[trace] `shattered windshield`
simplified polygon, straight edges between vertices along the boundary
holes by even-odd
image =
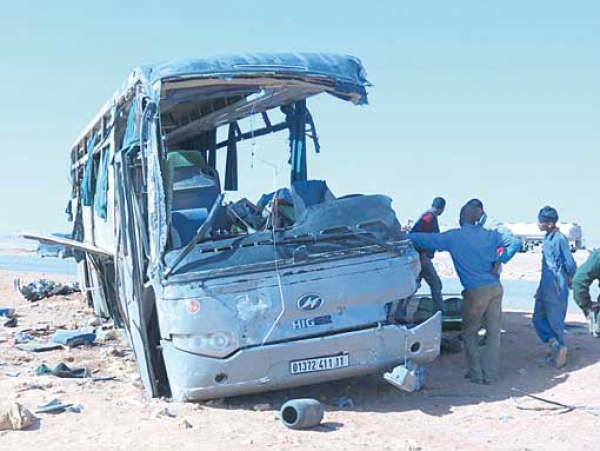
[[[179,262],[182,250],[173,250],[165,255],[166,266],[177,264],[178,268],[174,273],[250,266],[260,264],[273,264],[274,260],[296,263],[308,261],[312,258],[332,258],[350,254],[355,251],[366,252],[399,252],[394,245],[405,239],[388,197],[377,195],[332,198],[306,207],[301,204],[293,204],[294,222],[282,228],[273,227],[274,222],[281,224],[282,216],[271,212],[265,217],[256,215],[248,216],[238,212],[228,216],[228,212],[237,211],[236,203],[222,206],[223,218],[231,229],[223,234],[216,229],[211,238],[200,242]],[[272,204],[278,212],[278,201]],[[247,201],[242,201],[241,205],[248,206]]]
[[[397,252],[390,242],[404,239],[389,200],[383,196],[344,196],[337,198],[324,180],[309,180],[307,166],[307,154],[309,149],[317,153],[321,150],[314,119],[306,100],[327,90],[327,83],[295,77],[287,79],[234,79],[227,84],[202,80],[166,84],[162,93],[161,128],[165,152],[164,173],[169,231],[165,261],[168,274],[189,271],[199,262],[204,269],[242,266],[288,259],[301,262],[306,256],[369,248],[381,252]],[[287,187],[274,174],[272,184],[266,178],[265,185],[274,187],[252,197],[240,189],[247,185],[238,175],[241,157],[252,155],[251,167],[256,163],[276,166],[257,154],[255,143],[280,132],[278,155],[285,158],[291,181]],[[245,141],[250,141],[250,149],[237,149]],[[277,180],[281,188],[274,188]]]

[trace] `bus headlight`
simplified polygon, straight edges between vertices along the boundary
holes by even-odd
[[[225,357],[239,348],[236,333],[227,331],[219,331],[214,333],[202,334],[184,334],[172,335],[172,341],[174,346],[178,349],[188,352],[214,357]]]

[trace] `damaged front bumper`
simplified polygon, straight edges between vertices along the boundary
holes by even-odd
[[[421,364],[432,362],[440,353],[442,319],[439,313],[418,326],[408,327],[397,325],[388,325],[327,336],[256,347],[242,350],[225,359],[206,357],[179,350],[168,340],[162,340],[162,346],[174,401],[190,401],[233,396],[312,384],[362,375],[383,370],[402,363],[407,358]],[[291,362],[306,359],[347,355],[347,366],[321,371],[291,374]]]

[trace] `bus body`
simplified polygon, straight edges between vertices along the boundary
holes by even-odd
[[[398,223],[389,198],[381,195],[352,195],[336,198],[324,182],[307,178],[306,153],[309,142],[319,145],[307,98],[326,93],[355,104],[366,104],[366,76],[359,60],[344,55],[289,53],[241,55],[218,58],[174,61],[135,69],[124,86],[102,110],[71,148],[72,190],[70,204],[74,222],[72,239],[80,243],[78,255],[81,279],[97,314],[112,318],[127,331],[144,385],[151,396],[171,396],[177,400],[197,400],[237,395],[350,377],[388,368],[410,359],[424,364],[438,357],[441,337],[440,315],[418,325],[399,323],[396,313],[417,289],[419,257]],[[244,140],[279,132],[289,133],[290,186],[266,195],[257,204],[246,200],[226,203],[224,195],[237,190],[237,146]],[[217,156],[226,154],[225,175],[217,171]],[[243,130],[248,117],[263,125]]]

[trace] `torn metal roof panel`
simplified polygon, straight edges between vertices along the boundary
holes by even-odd
[[[180,59],[142,66],[134,71],[132,78],[140,79],[150,87],[159,81],[193,78],[197,77],[208,78],[219,78],[225,80],[237,78],[271,75],[278,77],[298,77],[324,78],[334,82],[334,92],[341,95],[345,94],[358,95],[358,103],[362,104],[367,102],[366,86],[371,86],[366,77],[366,72],[359,59],[351,56],[334,54],[318,53],[258,53],[249,54],[230,55],[199,59]]]

